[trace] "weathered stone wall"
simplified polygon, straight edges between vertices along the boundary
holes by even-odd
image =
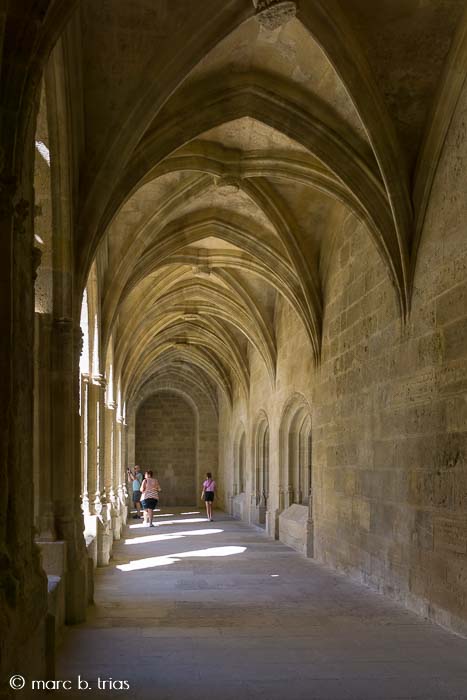
[[[465,510],[467,504],[466,407],[467,348],[466,340],[466,293],[467,243],[462,222],[465,218],[466,167],[465,124],[467,96],[465,92],[453,122],[437,174],[420,246],[411,314],[408,326],[401,329],[390,284],[384,277],[378,257],[363,230],[352,237],[352,244],[341,239],[328,282],[321,377],[315,392],[314,431],[314,470],[320,487],[316,497],[317,557],[393,595],[443,624],[465,631],[467,618],[467,530]]]
[[[160,393],[150,397],[139,407],[136,417],[136,463],[141,465],[143,469],[152,469],[159,479],[162,489],[161,504],[168,506],[194,504],[196,495],[197,451],[197,432],[196,419],[193,407],[181,396],[172,393]]]
[[[286,398],[298,390],[312,401],[313,437],[313,508],[315,557],[404,602],[408,606],[455,630],[467,631],[467,325],[467,241],[465,229],[467,179],[465,134],[467,90],[461,99],[446,142],[431,196],[418,256],[411,313],[406,326],[401,321],[392,284],[366,229],[351,219],[337,232],[326,278],[321,366],[315,370],[307,361],[304,333],[287,307],[279,303],[276,315],[278,354],[276,387],[272,390],[255,354],[251,357],[251,391],[248,403],[235,399],[232,412],[223,404],[221,412],[221,435],[229,422],[232,433],[243,418],[248,432],[248,489],[251,494],[252,437],[257,410],[265,408],[271,424],[271,509],[277,508],[279,417]],[[223,465],[232,464],[231,439],[223,438],[220,457]],[[229,483],[230,469],[224,469],[223,479]]]
[[[239,426],[244,425],[246,434],[245,495],[246,505],[244,519],[255,524],[254,494],[254,440],[260,415],[266,415],[269,426],[270,443],[269,448],[269,489],[267,530],[271,535],[278,534],[278,525],[279,493],[281,482],[279,471],[279,435],[281,420],[284,408],[292,395],[301,395],[306,402],[311,403],[313,376],[313,363],[311,347],[302,324],[286,302],[278,297],[275,315],[275,330],[277,341],[278,354],[275,387],[271,382],[262,360],[256,351],[252,350],[249,357],[251,384],[248,398],[239,393],[235,393],[232,409],[226,401],[220,402],[219,433],[220,455],[220,486],[226,507],[231,507],[230,498],[233,491],[234,465],[234,442]]]

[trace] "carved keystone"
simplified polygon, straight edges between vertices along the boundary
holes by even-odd
[[[252,0],[256,11],[255,16],[260,25],[266,29],[272,31],[284,25],[296,16],[296,3],[291,0]]]
[[[200,264],[196,265],[192,265],[192,273],[195,277],[202,278],[206,278],[210,277],[211,273],[211,269],[209,265],[207,264]]]
[[[216,179],[216,186],[224,191],[224,192],[234,194],[238,192],[240,188],[240,179],[237,177],[229,175],[222,175]]]

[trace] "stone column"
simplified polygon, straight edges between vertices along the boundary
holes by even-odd
[[[88,458],[89,454],[88,443],[88,422],[89,400],[89,376],[83,373],[80,377],[80,434],[81,438],[80,443],[81,447],[80,452],[81,474],[81,487],[82,507],[85,520],[91,515],[90,507],[90,503],[88,483]]]
[[[234,482],[232,486],[232,492],[228,495],[229,509],[230,515],[235,516],[235,499],[238,494],[238,486],[235,481],[236,477],[235,470],[235,459],[232,465],[232,473],[234,476]]]
[[[306,554],[309,558],[314,556],[314,529],[313,506],[313,490],[311,486],[309,490],[308,508],[307,531],[306,550]]]
[[[128,514],[128,497],[126,473],[126,465],[127,467],[126,457],[127,427],[121,416],[117,416],[116,425],[116,472],[118,500],[121,506],[122,520],[122,524],[126,523]]]
[[[80,500],[81,484],[79,442],[79,357],[81,349],[81,329],[71,318],[63,317],[53,319],[51,342],[51,397],[53,490],[56,532],[58,538],[65,541],[67,546],[66,599],[66,623],[71,624],[80,622],[85,619],[87,601],[87,556],[83,534],[84,526]]]
[[[120,478],[123,485],[123,490],[125,497],[125,501],[126,513],[127,515],[129,498],[127,475],[126,477],[126,471],[128,463],[128,425],[123,417],[122,419],[121,428],[121,433],[122,437],[121,442],[121,450],[120,473]]]
[[[87,436],[87,486],[89,502],[89,513],[85,515],[85,532],[88,538],[96,538],[91,551],[96,564],[100,566],[108,564],[111,554],[112,534],[110,524],[110,514],[105,491],[105,391],[106,383],[104,377],[100,375],[93,375],[90,379],[88,387]]]
[[[98,405],[99,389],[91,376],[88,381],[87,422],[84,427],[87,431],[87,457],[86,462],[87,472],[85,476],[85,481],[87,488],[89,503],[89,516],[85,515],[86,533],[89,530],[93,531],[93,518],[101,509],[101,495],[98,482],[98,442],[99,438],[98,423]]]
[[[53,501],[51,429],[51,363],[50,348],[52,321],[50,314],[35,314],[36,348],[35,359],[36,363],[35,380],[34,413],[35,424],[34,429],[34,461],[36,477],[35,482],[36,519],[37,539],[43,541],[52,541],[56,539],[54,510]]]
[[[46,631],[47,605],[47,580],[42,569],[33,535],[33,472],[34,300],[33,224],[30,204],[33,200],[32,180],[25,171],[22,185],[10,169],[9,155],[14,148],[21,158],[24,143],[15,143],[15,131],[7,126],[11,118],[16,125],[21,117],[17,114],[3,112],[0,121],[0,271],[0,481],[0,565],[2,581],[2,597],[0,603],[1,628],[7,633],[10,642],[8,652],[0,654],[0,694],[4,681],[27,659],[31,677],[46,670],[44,648],[50,641]],[[25,153],[26,170],[29,158]]]
[[[117,434],[116,427],[116,412],[117,404],[114,402],[109,402],[105,408],[105,490],[110,511],[110,519],[113,539],[120,539],[121,534],[122,522],[121,505],[118,496],[117,464],[116,459],[117,446],[116,443]]]

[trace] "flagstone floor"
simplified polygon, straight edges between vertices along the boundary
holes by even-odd
[[[467,700],[467,641],[432,624],[344,577],[299,556],[296,552],[247,525],[218,512],[210,523],[194,508],[158,512],[154,529],[130,520],[126,538],[115,544],[111,566],[96,571],[95,607],[91,608],[87,623],[68,629],[59,655],[57,679],[71,679],[75,689],[80,676],[82,691],[53,692],[54,697],[81,698],[129,698],[165,700],[375,700],[382,699]]]

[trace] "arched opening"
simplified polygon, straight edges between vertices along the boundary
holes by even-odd
[[[280,474],[279,495],[279,538],[283,541],[311,557],[313,550],[313,513],[312,490],[312,424],[310,407],[305,397],[299,394],[293,394],[286,403],[282,415],[279,433],[279,470]]]
[[[184,396],[177,392],[164,391],[152,395],[145,399],[136,411],[135,434],[135,462],[144,470],[151,469],[157,477],[162,487],[161,501],[166,507],[192,505],[196,503],[198,467],[197,445],[198,439],[198,422],[194,407]]]
[[[246,489],[246,435],[243,423],[238,426],[233,444],[233,487],[231,509],[232,514],[236,517],[243,518],[245,514],[247,502]]]
[[[302,505],[307,505],[309,501],[310,490],[311,486],[311,418],[307,412],[306,408],[297,411],[293,419],[289,429],[287,459],[288,457],[288,483],[286,488],[289,495],[290,503],[294,503]]]
[[[305,397],[299,394],[294,394],[286,403],[282,415],[279,432],[279,448],[280,494],[279,501],[281,510],[293,504],[308,505],[310,497],[310,491],[312,484],[312,432],[310,407]]]

